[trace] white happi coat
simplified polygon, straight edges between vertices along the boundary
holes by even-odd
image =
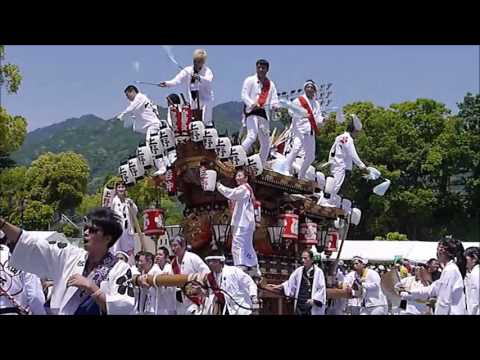
[[[165,82],[167,87],[174,87],[180,85],[185,86],[192,109],[197,109],[197,102],[192,100],[191,91],[198,90],[199,94],[200,105],[203,111],[203,122],[208,125],[212,123],[212,114],[214,98],[214,94],[212,86],[214,75],[210,68],[205,65],[204,64],[198,74],[201,80],[200,82],[191,83],[191,77],[194,72],[194,65],[186,67],[182,70],[171,80]]]
[[[138,208],[132,200],[133,205],[130,212],[127,200],[131,199],[126,199],[123,203],[117,195],[112,199],[111,208],[120,218],[123,231],[121,236],[110,249],[114,253],[117,251],[129,252],[133,251],[135,245],[134,236],[135,233],[134,228],[134,224],[132,224],[132,219],[137,216]]]
[[[344,132],[344,133],[336,137],[335,141],[330,150],[329,159],[332,163],[332,168],[340,168],[348,170],[352,170],[353,163],[355,163],[358,167],[362,169],[366,168],[365,164],[361,161],[356,150],[353,138],[352,137],[349,132]]]
[[[365,308],[380,306],[388,306],[387,299],[384,294],[381,287],[381,279],[379,275],[375,270],[369,269],[365,269],[366,273],[361,279],[364,292],[363,295],[363,302]]]
[[[67,287],[67,280],[74,274],[82,275],[87,260],[88,252],[72,245],[48,240],[52,237],[36,236],[26,231],[23,231],[16,245],[11,258],[11,264],[18,269],[31,273],[43,278],[49,278],[55,283],[50,306],[53,314],[64,315],[73,315],[83,300],[73,295],[80,290],[76,287]],[[134,308],[134,298],[130,290],[133,286],[131,282],[131,270],[128,264],[119,260],[111,269],[106,279],[100,284],[100,288],[106,297],[106,304],[107,314],[127,315],[132,313]]]
[[[251,309],[253,305],[251,297],[256,296],[258,291],[257,286],[251,277],[242,270],[234,266],[230,266],[224,265],[221,274],[214,274],[218,287],[230,295],[230,296],[224,293],[225,302],[224,313],[225,315],[227,309],[229,315],[249,315],[253,312]],[[208,298],[206,302],[207,314],[211,314],[212,308],[215,298],[214,292],[210,290]]]
[[[312,315],[324,315],[326,306],[326,286],[325,277],[323,272],[321,268],[316,265],[313,265],[314,269],[314,275],[311,294],[311,299],[322,302],[322,306],[320,307],[314,304],[313,305],[311,311]],[[297,304],[297,299],[299,292],[303,274],[304,266],[301,266],[294,271],[290,276],[288,280],[283,283],[283,287],[285,295],[291,297],[295,297],[294,307],[296,308]]]
[[[157,315],[174,315],[176,312],[176,289],[173,287],[163,287],[154,288],[155,292],[155,296],[154,313]],[[162,270],[157,264],[155,267],[154,275],[161,274],[173,274],[171,264],[167,263]]]
[[[41,283],[40,278],[33,274],[18,270],[10,266],[10,259],[11,255],[8,247],[4,245],[0,245],[0,287],[16,300],[16,302],[25,309],[29,309],[32,315],[45,315],[46,311],[44,307],[45,302],[46,302]],[[16,308],[15,304],[0,290],[0,309]]]
[[[467,308],[467,313],[470,315],[480,315],[480,305],[479,307],[480,299],[480,265],[476,264],[470,273],[469,271],[464,279],[465,285],[466,302]]]
[[[231,220],[231,226],[240,227],[251,229],[255,229],[255,218],[253,201],[252,196],[246,184],[241,185],[235,188],[230,188],[218,183],[217,190],[226,198],[235,202],[234,208]]]
[[[135,295],[135,310],[136,314],[143,315],[155,315],[156,295],[156,289],[153,287],[143,288],[145,287],[139,287]],[[147,273],[147,275],[153,275],[161,271],[155,263]]]
[[[133,101],[131,101],[129,106],[117,117],[122,120],[125,116],[129,116],[133,118],[133,131],[146,134],[148,129],[153,125],[159,126],[160,121],[156,114],[155,114],[153,105],[146,95],[141,93],[137,93]],[[130,122],[126,122],[125,126],[129,126]]]
[[[296,114],[289,110],[290,115],[292,116],[291,133],[292,138],[290,144],[291,148],[287,156],[287,169],[291,172],[292,165],[298,155],[302,155],[303,161],[299,173],[298,178],[303,179],[308,168],[311,165],[315,158],[315,136],[308,117],[303,117]],[[318,129],[322,125],[323,119],[319,102],[314,99],[310,99],[305,95],[301,95],[302,98],[306,100],[314,116]],[[294,100],[294,104],[303,108],[298,98]]]
[[[187,251],[185,251],[181,264],[179,262],[180,269],[180,273],[183,274],[201,273],[201,274],[210,272],[209,267],[205,263],[197,254]],[[191,312],[193,303],[185,296],[182,294],[183,303],[176,302],[176,309],[178,315],[183,315]]]
[[[406,298],[421,299],[426,300],[432,297],[437,297],[436,301],[434,315],[462,315],[466,314],[466,306],[464,290],[464,284],[462,276],[457,266],[452,259],[444,268],[439,279],[435,281],[429,286],[411,290],[410,295]]]
[[[270,79],[270,88],[264,107],[266,111],[267,119],[254,115],[249,116],[243,119],[242,123],[247,129],[247,134],[241,145],[245,150],[248,153],[258,137],[260,145],[260,157],[264,165],[267,161],[270,150],[270,126],[269,122],[270,118],[270,109],[278,107],[279,104],[277,92],[274,82]],[[262,86],[256,74],[246,78],[243,84],[241,95],[242,100],[246,106],[246,111],[247,113],[251,111],[252,107],[257,101],[261,93]]]
[[[399,314],[406,315],[425,315],[430,314],[430,309],[425,302],[417,300],[411,300],[407,301],[407,305],[405,310],[401,310]],[[421,281],[417,280],[415,276],[409,276],[402,279],[400,284],[408,291],[415,289],[420,288],[424,286]]]
[[[354,271],[350,271],[349,273],[345,275],[343,283],[345,289],[346,286],[352,287],[356,279],[360,280],[359,279],[358,274]],[[360,306],[361,308],[362,299],[358,297],[354,297],[356,298],[351,298],[347,299],[347,306],[351,308],[353,308],[359,311]]]
[[[231,250],[234,263],[235,266],[241,265],[251,267],[258,265],[258,259],[253,244],[253,239],[255,228],[255,219],[253,199],[247,184],[244,184],[233,189],[218,183],[217,189],[226,198],[235,202],[231,221],[232,231],[232,246]]]

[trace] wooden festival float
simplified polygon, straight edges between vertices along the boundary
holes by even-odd
[[[305,249],[309,249],[314,245],[319,253],[327,249],[340,252],[350,224],[350,219],[342,209],[319,206],[313,193],[320,191],[317,181],[305,181],[267,169],[263,169],[258,155],[247,157],[242,147],[233,143],[230,138],[218,135],[215,128],[205,128],[198,114],[187,106],[177,109],[171,109],[172,128],[164,125],[158,132],[153,132],[145,144],[140,145],[135,156],[121,164],[119,171],[124,182],[128,185],[145,176],[156,186],[165,188],[171,196],[176,196],[181,203],[185,205],[184,218],[176,230],[182,232],[193,251],[201,256],[207,256],[211,250],[222,249],[227,257],[227,264],[231,262],[231,252],[230,211],[227,199],[216,191],[204,191],[202,185],[206,170],[216,170],[217,180],[228,187],[235,187],[235,172],[237,167],[246,168],[257,200],[261,203],[261,222],[257,225],[254,237],[254,244],[263,278],[259,284],[259,296],[262,300],[260,314],[287,314],[293,312],[293,302],[269,289],[265,284],[279,284],[286,280],[296,267],[300,266],[301,252]],[[322,263],[327,279],[327,298],[348,297],[347,292],[333,287],[338,258]],[[155,228],[164,233],[163,209],[146,209],[144,217],[145,221],[144,228],[151,234],[155,234]],[[155,280],[159,285],[181,286],[187,281],[188,276],[174,275]],[[163,167],[162,176],[148,175]],[[159,160],[163,160],[165,165],[159,165]]]

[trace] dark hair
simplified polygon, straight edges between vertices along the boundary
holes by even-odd
[[[235,171],[235,175],[236,175],[240,172],[242,172],[243,173],[245,177],[249,178],[249,172],[247,168],[245,167],[241,167],[239,168]]]
[[[122,186],[126,187],[125,183],[122,181],[120,181],[115,184],[115,189],[121,185],[124,185]]]
[[[428,266],[433,265],[431,264],[435,261],[439,261],[435,258],[432,258],[427,261],[427,265],[430,265]]]
[[[347,123],[347,126],[346,131],[350,133],[354,132],[355,131],[355,127],[354,124],[353,119],[350,118]]]
[[[138,253],[134,256],[134,260],[135,262],[139,261],[140,256],[140,252]]]
[[[465,278],[466,272],[466,260],[464,254],[464,249],[463,244],[459,240],[452,238],[444,238],[439,241],[439,244],[445,248],[446,253],[449,260],[454,260],[460,271],[462,278]]]
[[[130,85],[126,87],[124,91],[125,93],[133,91],[136,93],[140,93],[139,92],[138,88],[133,85]]]
[[[169,95],[168,94],[167,99],[174,104],[179,104],[181,103],[180,98],[177,94],[173,93]]]
[[[301,252],[303,253],[301,254],[305,253],[309,253],[308,254],[311,260],[312,258],[313,260],[314,256],[312,250],[305,250]]]
[[[269,62],[267,60],[263,59],[259,59],[258,61],[257,59],[256,66],[265,66],[269,71]]]
[[[165,247],[163,246],[159,248],[157,252],[158,254],[158,251],[162,251],[167,258],[169,257],[170,253],[168,249]]]
[[[0,244],[4,245],[5,244],[7,243],[7,239],[8,239],[6,234],[2,231],[0,231]]]
[[[465,250],[464,255],[466,258],[467,256],[476,259],[476,264],[479,264],[480,260],[480,247],[470,247]]]
[[[150,252],[146,251],[143,251],[139,252],[139,257],[142,256],[144,256],[147,260],[148,261],[153,264],[154,262],[154,255]]]
[[[98,208],[93,210],[87,215],[87,219],[94,225],[100,227],[103,231],[104,236],[110,236],[111,240],[108,247],[112,247],[122,234],[123,230],[121,224],[121,220],[119,217],[112,209],[103,207],[105,208]]]

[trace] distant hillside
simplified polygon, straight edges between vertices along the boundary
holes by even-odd
[[[46,152],[55,152],[72,151],[84,155],[90,165],[91,179],[89,183],[89,192],[93,192],[102,185],[107,175],[117,173],[118,164],[134,152],[139,142],[144,139],[143,135],[134,133],[129,129],[124,128],[122,122],[115,120],[105,120],[93,115],[86,115],[79,118],[72,118],[59,123],[35,130],[29,133],[21,149],[12,155],[13,160],[22,165],[28,165],[40,155]],[[213,118],[217,129],[221,135],[227,131],[231,135],[239,130],[241,122],[242,103],[236,102],[229,102],[215,107],[213,111]],[[161,108],[161,115],[165,118],[166,110]]]

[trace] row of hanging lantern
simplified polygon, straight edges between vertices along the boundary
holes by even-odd
[[[333,83],[324,83],[316,86],[318,90],[316,96],[316,100],[319,101],[320,106],[324,112],[329,107],[332,101],[333,91],[332,89]],[[305,89],[293,89],[293,90],[281,92],[278,92],[277,95],[280,99],[285,99],[289,101],[292,101],[303,93]]]

